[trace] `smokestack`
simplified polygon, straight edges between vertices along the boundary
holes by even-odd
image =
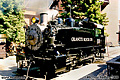
[[[40,16],[40,25],[45,26],[47,26],[48,18],[48,13],[41,13]]]

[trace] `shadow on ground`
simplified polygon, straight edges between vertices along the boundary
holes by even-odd
[[[15,66],[11,67],[10,66],[8,70],[0,70],[0,80],[25,80],[25,77],[21,76],[19,76],[15,74],[17,70],[17,67]]]
[[[101,68],[97,70],[79,79],[80,80],[110,80],[110,77],[107,76],[107,65],[105,64],[101,64],[97,66]]]

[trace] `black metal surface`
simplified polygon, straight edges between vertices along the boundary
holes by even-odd
[[[64,45],[65,43],[65,47],[68,48],[83,47],[92,46],[94,43],[93,44],[94,40],[94,36],[95,32],[92,30],[84,29],[86,30],[84,30],[80,28],[78,28],[78,30],[75,28],[71,28],[73,29],[63,29],[59,30],[57,36],[56,34],[56,38],[59,42],[60,40]]]

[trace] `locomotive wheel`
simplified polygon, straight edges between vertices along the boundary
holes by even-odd
[[[93,64],[95,61],[95,56],[93,56],[92,61]]]
[[[100,58],[104,58],[104,53],[100,53]]]
[[[53,66],[49,66],[49,68],[46,74],[46,78],[48,79],[45,80],[49,80],[54,77],[55,77],[55,67]]]
[[[67,65],[66,67],[66,71],[70,71],[70,69],[71,65]]]

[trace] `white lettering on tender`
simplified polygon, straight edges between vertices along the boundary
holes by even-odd
[[[71,40],[72,42],[77,41],[93,41],[93,38],[89,38],[77,37],[72,37]]]

